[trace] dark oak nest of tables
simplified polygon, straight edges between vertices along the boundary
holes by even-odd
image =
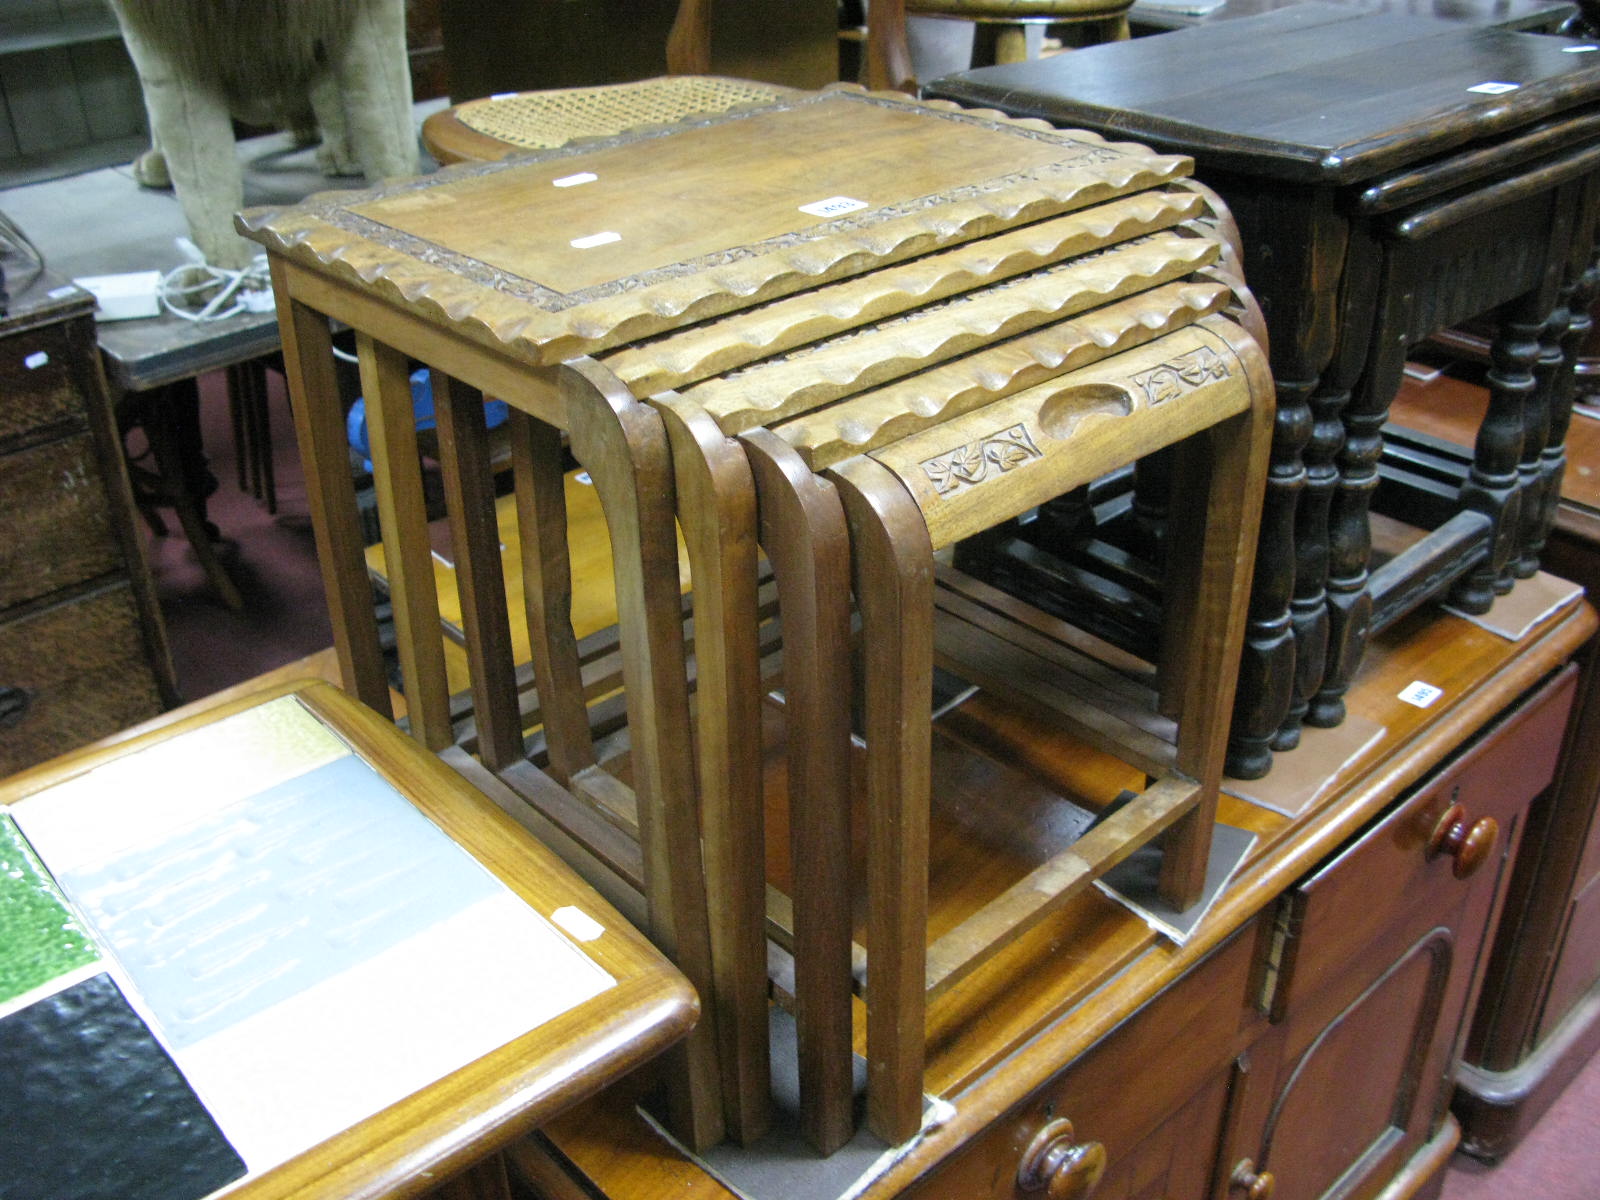
[[[1253,18],[949,77],[928,88],[933,95],[1137,140],[1195,157],[1198,175],[1228,201],[1243,235],[1245,274],[1266,312],[1279,412],[1229,771],[1250,779],[1271,769],[1271,752],[1296,746],[1301,725],[1339,725],[1350,680],[1368,636],[1434,596],[1478,612],[1535,568],[1559,487],[1574,348],[1586,328],[1597,167],[1600,163],[1600,57],[1584,42],[1311,3]],[[1435,331],[1483,313],[1499,318],[1489,408],[1469,467],[1446,475],[1412,472],[1395,515],[1429,532],[1413,546],[1387,560],[1374,553],[1369,518],[1385,448],[1380,432],[1410,347]]]

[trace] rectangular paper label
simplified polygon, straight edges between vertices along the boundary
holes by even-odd
[[[596,181],[599,177],[591,172],[583,172],[561,177],[552,181],[553,186],[560,188],[572,187]]]
[[[834,217],[868,208],[867,202],[844,196],[836,196],[827,199],[799,206],[800,211],[820,217]]]
[[[588,249],[620,241],[621,234],[610,231],[606,231],[574,239],[569,243],[574,249]]]
[[[1443,690],[1420,681],[1414,681],[1398,694],[1398,698],[1407,703],[1420,708],[1428,708],[1443,695]]]

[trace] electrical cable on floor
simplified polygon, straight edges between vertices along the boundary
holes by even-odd
[[[222,320],[242,312],[264,312],[273,309],[273,296],[266,254],[256,255],[248,266],[239,270],[217,267],[207,263],[200,251],[187,238],[178,238],[176,242],[188,261],[164,274],[159,282],[158,293],[163,308],[174,315],[195,322]]]

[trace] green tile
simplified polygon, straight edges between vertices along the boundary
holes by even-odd
[[[0,1004],[4,1004],[51,981],[101,959],[95,943],[66,907],[62,896],[8,814],[0,813]]]

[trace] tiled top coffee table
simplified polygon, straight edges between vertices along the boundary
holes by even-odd
[[[0,787],[0,1197],[199,1199],[206,1196],[410,1195],[431,1189],[684,1034],[696,1016],[686,980],[556,858],[404,735],[325,684],[272,691],[111,749],[71,756]]]

